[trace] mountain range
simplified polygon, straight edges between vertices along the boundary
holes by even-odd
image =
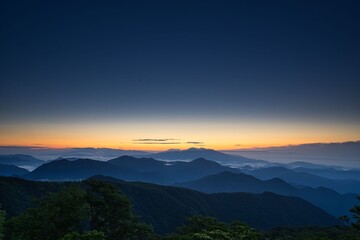
[[[310,202],[336,216],[344,215],[356,203],[355,194],[340,194],[333,190],[322,187],[315,188],[299,186],[296,184],[291,185],[280,178],[275,178],[265,181],[256,176],[251,176],[240,172],[240,170],[224,166],[212,161],[201,158],[189,162],[175,161],[168,162],[156,160],[152,158],[137,158],[129,156],[123,156],[105,162],[88,159],[67,160],[65,159],[52,161],[44,164],[33,171],[22,176],[22,178],[36,180],[67,181],[82,180],[95,175],[101,175],[108,176],[128,181],[137,181],[167,185],[174,185],[194,189],[200,191],[213,193],[218,192],[242,192],[261,193],[267,191],[290,196],[296,196],[301,197]],[[277,170],[280,172],[272,171],[267,175],[273,174],[278,177],[282,171],[289,171],[294,174],[299,175],[298,173],[288,169],[277,168],[266,168],[250,171],[255,174],[257,170],[263,178],[269,177],[265,174],[262,175],[261,170]],[[308,174],[304,176],[300,174],[305,180]]]
[[[50,161],[43,161],[27,155],[0,155],[0,162],[19,164],[43,164],[30,172],[21,168],[0,163],[0,175],[10,176],[15,175],[20,176],[25,179],[47,181],[80,181],[98,174],[128,181],[138,181],[166,185],[174,185],[209,193],[230,192],[245,192],[256,193],[271,192],[284,195],[300,197],[336,216],[347,214],[348,210],[355,204],[355,193],[359,194],[360,182],[349,178],[356,176],[357,170],[348,170],[336,169],[316,164],[311,164],[299,162],[293,164],[288,168],[281,166],[266,167],[268,163],[255,160],[237,157],[208,149],[191,149],[179,151],[175,150],[150,155],[159,158],[163,157],[170,158],[167,162],[148,157],[142,157],[124,156],[111,159],[107,161],[101,161],[90,159],[79,159],[75,157]],[[330,179],[306,171],[326,173],[346,178],[347,175],[349,179]],[[240,168],[230,168],[228,163],[240,158],[244,165]],[[189,161],[187,158],[193,157],[198,155],[216,158],[217,162],[201,158]],[[227,162],[221,166],[218,162]],[[184,161],[178,161],[174,159],[181,159]]]
[[[313,168],[299,167],[298,167],[291,169],[297,172],[305,172],[319,176],[326,178],[328,178],[340,180],[353,180],[360,181],[360,169],[345,169],[341,170],[328,167]]]
[[[0,164],[14,165],[15,166],[24,168],[29,169],[33,169],[45,163],[45,161],[40,160],[32,156],[28,155],[19,154],[16,154],[12,155],[0,155]]]
[[[107,148],[95,148],[91,147],[79,148],[51,148],[39,146],[0,146],[0,155],[16,155],[20,154],[25,155],[30,155],[35,157],[41,160],[52,160],[60,158],[76,158],[81,159],[88,158],[97,160],[101,160],[105,161],[119,156],[126,155],[137,156],[150,154],[149,152],[143,151],[131,150],[127,150]]]
[[[360,168],[360,141],[347,141],[349,142],[329,143],[315,143],[274,147],[268,147],[248,149],[242,149],[227,151],[222,151],[231,154],[240,155],[249,158],[261,159],[269,161],[287,163],[300,161],[326,165],[336,165],[340,164],[343,166],[353,168]]]
[[[23,168],[18,167],[13,165],[5,164],[0,164],[0,176],[14,176],[18,175],[19,176],[24,175],[28,173],[29,173],[29,171]]]
[[[193,215],[198,215],[213,216],[224,222],[230,222],[236,220],[240,220],[250,225],[259,229],[269,229],[276,226],[302,226],[306,225],[329,226],[337,224],[341,224],[338,220],[321,209],[300,198],[294,197],[283,196],[267,192],[262,194],[240,193],[229,193],[207,194],[183,188],[156,185],[147,183],[131,182],[127,182],[107,177],[98,176],[94,178],[109,182],[113,184],[118,188],[129,198],[133,205],[134,212],[145,222],[151,224],[157,233],[165,233],[173,231],[184,223],[186,218]],[[29,181],[17,178],[5,177],[0,177],[0,203],[10,216],[17,214],[32,206],[32,200],[35,196],[38,198],[49,192],[55,192],[65,186],[73,185],[77,185],[81,186],[81,182],[45,182]]]
[[[325,187],[330,188],[340,193],[358,193],[360,190],[360,181],[351,179],[352,177],[356,179],[358,178],[353,177],[357,171],[355,170],[350,171],[346,170],[336,170],[334,169],[330,170],[297,168],[293,169],[289,169],[284,167],[280,167],[274,166],[275,167],[251,168],[242,168],[241,171],[245,173],[256,177],[263,180],[268,180],[277,177],[295,185],[303,186],[320,187]],[[316,173],[325,171],[332,171],[333,175],[336,173],[339,175],[347,176],[348,179],[332,179],[316,175],[308,172],[312,172]]]
[[[192,160],[198,158],[205,158],[205,159],[217,162],[221,164],[230,164],[245,165],[243,164],[252,165],[262,165],[268,163],[262,160],[252,159],[241,156],[226,154],[212,149],[200,148],[190,148],[185,150],[171,150],[157,153],[149,155],[149,157],[161,160],[174,161],[182,160],[187,161]]]
[[[56,180],[61,181],[68,180],[81,180],[96,175],[102,175],[109,176],[125,180],[139,181],[162,184],[173,184],[177,182],[187,181],[197,179],[207,175],[219,173],[225,171],[233,171],[238,172],[238,170],[230,168],[208,160],[201,158],[188,162],[183,162],[179,161],[169,162],[161,161],[150,158],[137,158],[129,156],[123,156],[105,162],[88,159],[67,160],[65,159],[52,161],[44,164],[33,171],[23,176],[24,178],[36,180]]]
[[[207,176],[197,180],[175,184],[178,186],[209,193],[232,192],[247,192],[254,193],[271,192],[284,195],[300,197],[336,216],[341,216],[347,214],[349,209],[357,203],[356,194],[340,194],[333,190],[322,187],[316,188],[306,187],[300,188],[292,185],[279,178],[275,178],[264,181],[249,175],[230,172],[223,172],[223,173]]]

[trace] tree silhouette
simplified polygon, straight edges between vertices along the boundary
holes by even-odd
[[[57,193],[51,193],[39,201],[39,207],[28,209],[26,212],[7,221],[6,226],[7,232],[11,239],[34,240],[32,239],[51,240],[58,239],[64,236],[66,233],[74,231],[81,232],[83,229],[83,224],[88,218],[88,207],[85,203],[85,194],[79,187],[71,186]]]
[[[360,230],[360,205],[355,205],[354,207],[349,210],[352,214],[350,217],[346,215],[340,217],[340,220],[344,221],[347,224],[351,224],[355,229]],[[360,200],[360,196],[357,196],[357,199]]]
[[[82,183],[83,188],[74,185],[66,188],[57,193],[51,193],[47,195],[39,201],[38,207],[29,209],[21,215],[12,218],[6,222],[7,235],[10,239],[23,240],[56,240],[60,239],[65,240],[100,240],[104,239],[111,240],[120,240],[125,239],[129,240],[146,239],[150,238],[151,234],[151,228],[146,225],[141,223],[132,215],[130,203],[126,197],[110,184],[95,180],[87,180]]]
[[[3,240],[4,235],[4,231],[5,215],[6,215],[4,210],[1,209],[1,205],[0,207],[0,240]]]
[[[354,207],[350,209],[350,212],[352,213],[353,223],[352,221],[352,226],[357,229],[360,230],[360,205],[355,205]],[[357,196],[357,199],[360,200],[360,196]]]
[[[139,222],[138,219],[133,216],[130,203],[126,196],[122,194],[112,185],[96,180],[88,180],[85,182],[86,186],[86,196],[90,209],[90,224],[91,230],[96,230],[104,232],[107,239],[115,240],[126,239],[146,239],[150,236],[151,230],[148,226]]]
[[[262,235],[255,230],[244,224],[238,221],[236,221],[230,224],[226,224],[217,220],[216,218],[200,216],[195,216],[188,218],[187,223],[185,226],[179,228],[180,235],[172,235],[167,239],[176,240],[234,240],[258,240],[262,239]]]

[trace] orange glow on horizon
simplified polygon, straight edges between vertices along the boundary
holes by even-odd
[[[358,141],[360,137],[360,128],[359,124],[315,123],[268,121],[232,121],[209,120],[205,121],[146,121],[142,122],[130,121],[95,122],[47,123],[9,123],[0,125],[0,146],[27,146],[57,148],[87,147],[153,151],[161,151],[174,148],[179,149],[186,149],[192,147],[201,147],[219,150],[249,149],[259,147],[266,147],[296,145],[305,143]],[[147,143],[135,140],[144,138],[155,139],[172,139],[167,141]]]
[[[105,145],[96,145],[82,144],[78,145],[74,144],[58,144],[54,145],[38,144],[7,144],[1,143],[0,148],[8,146],[15,147],[21,147],[42,148],[56,149],[77,148],[107,148],[121,150],[127,150],[150,151],[165,151],[170,149],[174,149],[185,150],[191,148],[204,148],[209,149],[229,151],[234,150],[250,150],[260,148],[280,147],[293,146],[305,144],[320,143],[334,143],[338,141],[321,142],[317,141],[307,142],[285,143],[269,144],[247,145],[243,145],[237,147],[233,145],[210,145],[202,146],[187,144],[172,145],[172,147],[156,146],[151,146],[144,144],[145,145],[135,146],[130,144],[128,145],[122,145],[120,146],[115,144]],[[340,141],[338,142],[356,141],[360,141],[359,139],[352,139],[344,141]]]

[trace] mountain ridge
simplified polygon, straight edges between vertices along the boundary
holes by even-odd
[[[70,161],[65,159],[57,160],[46,163],[22,177],[27,179],[40,180],[80,180],[91,176],[100,174],[126,180],[141,181],[162,184],[172,184],[176,182],[192,180],[211,174],[218,173],[224,171],[239,171],[205,159],[198,159],[188,162],[177,161],[167,162],[157,160],[150,158],[137,158],[129,156],[123,156],[107,161],[100,161],[89,159],[79,159]]]
[[[356,204],[356,194],[340,194],[333,190],[323,187],[313,188],[309,187],[299,188],[292,185],[280,178],[275,178],[268,180],[261,180],[253,176],[242,173],[236,173],[227,172],[208,176],[195,180],[176,184],[174,185],[208,193],[233,192],[240,192],[261,193],[266,191],[288,196],[293,196],[300,197],[336,216],[346,215],[349,209]]]
[[[132,203],[134,212],[145,222],[152,225],[156,233],[165,233],[172,232],[179,226],[184,225],[186,217],[196,215],[213,216],[224,222],[230,222],[236,220],[241,220],[259,229],[269,229],[276,226],[301,226],[306,225],[329,226],[336,224],[340,224],[339,220],[330,215],[321,209],[300,198],[283,196],[271,193],[256,194],[246,193],[229,193],[207,194],[183,188],[136,182],[128,182],[108,177],[100,176],[95,176],[91,179],[96,179],[114,184],[122,192],[127,196]],[[32,196],[41,197],[47,192],[55,192],[60,190],[64,186],[76,185],[81,186],[82,182],[43,182],[31,181],[10,177],[0,177],[0,202],[6,211],[11,215],[17,214],[32,206],[31,203]],[[11,194],[4,194],[8,192]]]
[[[321,186],[333,189],[341,193],[359,193],[360,185],[360,181],[355,180],[333,179],[328,178],[324,177],[297,169],[291,169],[281,166],[274,166],[270,167],[267,167],[255,169],[251,168],[244,168],[240,170],[247,174],[254,176],[263,180],[267,180],[276,177],[278,177],[288,182],[293,184],[313,187],[319,187]]]
[[[0,164],[0,176],[14,176],[18,175],[19,176],[29,173],[29,171],[23,168],[18,167],[14,165],[6,164]]]
[[[150,157],[161,160],[175,161],[178,160],[190,160],[198,158],[203,158],[223,164],[259,164],[263,164],[267,163],[267,161],[248,158],[242,156],[236,155],[232,155],[217,151],[212,149],[200,148],[190,148],[185,150],[177,150],[165,151],[149,155]]]

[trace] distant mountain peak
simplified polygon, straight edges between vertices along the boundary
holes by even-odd
[[[181,151],[181,149],[173,148],[171,149],[169,149],[163,152],[168,152],[177,151]]]
[[[132,156],[126,155],[122,155],[124,156],[121,156],[115,159],[121,159],[125,160],[132,159],[138,159]]]
[[[193,148],[189,148],[185,150],[182,151],[216,151],[212,149],[203,148],[199,148],[191,147]]]
[[[204,158],[198,158],[191,161],[192,162],[214,162],[209,160],[208,160]]]
[[[216,162],[209,160],[208,160],[204,158],[198,158],[196,159],[191,161],[190,163],[197,164],[203,164],[208,166],[211,165],[222,166]]]
[[[251,164],[264,164],[265,161],[246,158],[245,157],[232,155],[211,149],[203,148],[197,148],[193,147],[185,150],[181,150],[169,151],[161,152],[150,155],[152,158],[160,160],[170,160],[172,161],[185,160],[187,161],[199,158],[203,158],[208,160],[217,162],[223,164],[227,164],[231,163],[236,164],[242,164],[246,163]]]
[[[0,163],[3,164],[7,164],[14,165],[20,167],[28,168],[29,171],[35,167],[39,166],[44,163],[46,162],[41,160],[40,160],[32,156],[23,154],[14,154],[12,155],[0,155]]]

